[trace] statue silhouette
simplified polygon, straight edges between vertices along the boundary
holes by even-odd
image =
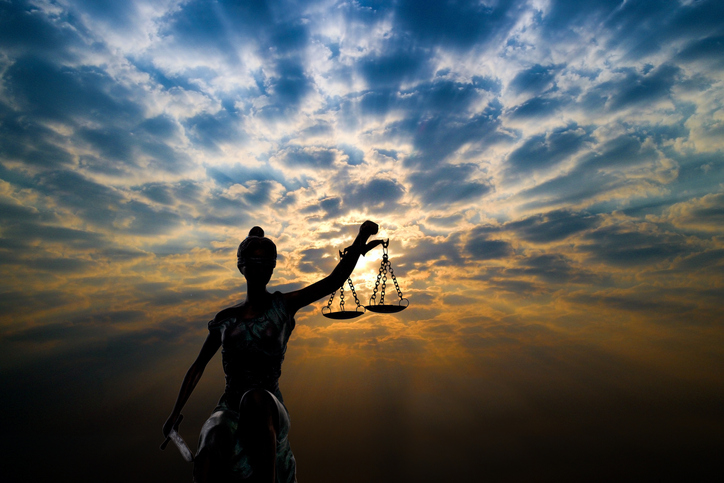
[[[197,454],[193,459],[195,483],[227,482],[296,483],[296,463],[288,442],[289,418],[278,383],[288,341],[295,324],[294,315],[301,308],[337,290],[350,276],[360,255],[381,244],[383,240],[366,241],[379,230],[375,223],[366,220],[361,226],[354,243],[346,249],[338,264],[330,275],[303,289],[288,293],[269,293],[266,288],[276,264],[277,248],[260,227],[254,227],[240,244],[237,254],[237,267],[247,280],[247,295],[244,302],[219,312],[209,324],[209,333],[198,356],[184,377],[176,403],[162,430],[165,438],[173,438],[183,451],[184,444],[175,431],[181,418],[181,411],[202,375],[207,364],[221,346],[226,382],[225,391],[211,416],[202,427]],[[192,460],[191,454],[187,451],[187,459]]]

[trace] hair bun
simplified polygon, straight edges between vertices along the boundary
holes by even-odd
[[[248,236],[264,237],[264,232],[262,228],[258,226],[254,226],[250,231]]]

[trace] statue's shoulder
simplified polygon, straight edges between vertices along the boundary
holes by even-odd
[[[224,309],[217,313],[213,320],[210,321],[208,325],[210,330],[212,329],[219,328],[225,323],[231,320],[236,318],[239,310],[239,306],[233,306]]]

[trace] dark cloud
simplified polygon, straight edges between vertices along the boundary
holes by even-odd
[[[490,240],[485,230],[474,229],[470,234],[468,239],[465,244],[465,251],[475,260],[488,260],[506,258],[513,254],[513,248],[510,243],[503,240]]]
[[[2,291],[0,291],[0,309],[5,316],[27,313],[28,309],[37,310],[56,309],[73,303],[77,301],[76,297],[71,294],[56,289],[52,290],[43,289],[30,292],[31,291],[18,290],[7,287]]]
[[[185,48],[196,49],[203,51],[209,49],[231,57],[234,61],[238,60],[235,53],[234,43],[238,38],[243,36],[253,40],[259,34],[265,33],[265,27],[270,28],[273,22],[273,17],[269,2],[244,2],[222,1],[215,4],[215,8],[210,8],[207,2],[198,0],[187,2],[169,16],[162,34],[172,36],[176,42]],[[234,30],[226,27],[230,25],[235,25]]]
[[[247,189],[241,196],[244,201],[250,206],[264,206],[275,200],[277,184],[272,181],[260,181],[256,182],[250,183]]]
[[[724,36],[720,35],[708,37],[703,39],[693,41],[688,44],[677,54],[676,59],[683,62],[706,61],[711,62],[720,67],[724,61]]]
[[[156,139],[161,139],[168,140],[177,136],[181,132],[178,125],[173,118],[165,115],[160,115],[155,117],[146,119],[138,125],[138,129],[139,129]]]
[[[183,180],[175,183],[166,183],[154,182],[132,187],[131,190],[140,193],[151,201],[165,205],[173,205],[177,202],[191,204],[196,204],[201,202],[202,193],[201,188],[196,182],[188,180]]]
[[[625,68],[618,71],[619,77],[600,83],[581,96],[580,104],[582,108],[589,110],[611,110],[615,111],[642,105],[649,105],[657,101],[670,97],[672,88],[681,80],[683,73],[679,67],[669,64],[664,64],[650,70],[645,69],[640,72],[630,68]]]
[[[509,112],[510,119],[520,119],[543,118],[555,114],[570,102],[559,97],[557,98],[547,96],[543,97],[534,97],[517,106],[513,107]]]
[[[397,3],[394,15],[396,27],[412,36],[418,43],[429,44],[462,50],[482,45],[503,34],[514,25],[519,2],[515,1],[502,1],[489,5],[477,2],[424,0],[403,0]]]
[[[109,165],[113,166],[118,161],[132,166],[135,165],[134,157],[133,144],[131,133],[124,129],[94,129],[80,128],[77,133],[78,137],[92,146],[99,154],[103,161],[110,160]],[[94,164],[89,166],[96,167]]]
[[[584,25],[588,23],[593,23],[600,18],[606,16],[619,6],[620,2],[608,0],[592,0],[584,3],[573,0],[557,0],[550,3],[550,8],[547,13],[542,19],[542,24],[546,33],[552,37],[559,37],[575,36],[574,30],[569,26],[578,25]]]
[[[488,285],[495,290],[509,293],[517,296],[521,296],[525,297],[546,291],[546,287],[527,280],[520,280],[500,278],[490,278],[486,280]],[[509,341],[513,342],[514,338]]]
[[[524,175],[531,171],[543,170],[554,166],[575,154],[594,140],[590,135],[590,130],[576,125],[570,125],[542,134],[529,137],[523,144],[509,155],[507,160],[508,166],[506,172],[509,177],[515,177]]]
[[[421,112],[423,117],[440,113],[453,112],[459,113],[467,111],[471,105],[480,98],[479,87],[472,83],[463,83],[446,80],[437,80],[432,82],[420,84],[413,89],[400,91],[403,99],[401,103],[404,108],[417,112]]]
[[[714,19],[724,14],[724,8],[715,0],[705,0],[678,6],[674,8],[665,3],[640,1],[636,2],[627,2],[609,16],[603,26],[607,30],[614,33],[607,42],[607,47],[625,48],[628,58],[637,59],[657,53],[666,45],[683,38],[699,38],[721,30],[721,24]]]
[[[615,85],[609,101],[610,108],[614,110],[631,107],[644,103],[651,103],[656,101],[669,95],[671,90],[681,73],[678,67],[671,65],[663,65],[642,76],[632,72],[628,72],[623,80],[619,82]]]
[[[412,184],[412,193],[420,198],[425,205],[451,204],[461,202],[471,202],[491,192],[494,188],[487,180],[483,181],[471,180],[471,176],[479,173],[479,168],[472,164],[464,164],[460,165],[443,165],[424,172],[413,172],[408,175],[408,179]]]
[[[509,85],[516,93],[524,93],[537,94],[549,88],[553,85],[556,74],[565,66],[552,65],[544,66],[539,64],[535,64],[529,68],[521,71],[515,76]]]
[[[679,260],[675,265],[677,268],[687,270],[709,270],[716,267],[722,268],[721,263],[724,258],[724,249],[714,249],[695,254]]]
[[[605,143],[590,153],[582,157],[575,168],[563,175],[544,182],[519,194],[523,198],[538,198],[537,202],[529,202],[528,207],[539,207],[565,203],[578,203],[592,198],[600,194],[620,188],[633,185],[637,182],[637,178],[627,178],[625,174],[627,170],[640,169],[640,165],[653,162],[661,157],[652,145],[644,143],[645,139],[632,135],[622,135]],[[651,168],[648,183],[660,184]]]
[[[94,264],[93,262],[77,258],[42,257],[35,257],[31,259],[23,261],[23,265],[29,268],[42,271],[63,274],[81,273],[89,270]]]
[[[348,210],[341,209],[341,198],[335,197],[325,198],[319,202],[319,206],[326,214],[325,218],[330,219],[334,218],[342,214]]]
[[[148,162],[149,167],[168,172],[180,174],[192,166],[191,158],[185,153],[174,148],[143,131],[137,133],[115,128],[91,129],[80,128],[77,133],[77,138],[84,141],[98,152],[97,156],[86,155],[79,157],[79,166],[91,172],[109,175],[124,175],[138,167],[138,159],[141,158]]]
[[[405,165],[410,167],[423,165],[432,166],[440,164],[459,149],[468,143],[479,145],[490,145],[504,139],[509,139],[509,135],[500,132],[500,117],[502,110],[500,104],[495,100],[490,102],[482,112],[475,114],[471,117],[458,115],[458,113],[452,112],[437,116],[425,117],[421,119],[410,118],[400,122],[395,122],[388,124],[387,129],[390,136],[412,136],[415,153],[405,159]]]
[[[137,4],[135,1],[119,2],[112,0],[80,0],[75,2],[76,7],[85,14],[90,16],[95,21],[101,21],[109,24],[116,28],[129,28],[138,17]]]
[[[542,255],[534,256],[518,262],[519,268],[513,268],[505,270],[505,274],[511,276],[533,276],[544,282],[554,284],[601,284],[605,277],[594,273],[581,267],[577,266],[568,258],[563,255],[550,253]]]
[[[331,273],[337,263],[334,258],[335,252],[333,249],[325,248],[301,250],[301,259],[298,264],[298,269],[303,272],[308,273],[321,273],[326,274]]]
[[[407,113],[411,119],[424,119],[433,116],[438,116],[453,112],[460,116],[464,113],[481,97],[481,91],[485,89],[473,83],[463,83],[445,79],[436,79],[430,82],[422,82],[411,88],[400,90],[389,88],[378,88],[366,91],[359,97],[359,104],[362,114],[383,115],[391,111],[401,111]]]
[[[145,185],[133,188],[141,193],[150,200],[165,205],[171,205],[175,202],[170,192],[169,186],[163,183],[147,183]]]
[[[303,65],[296,60],[282,59],[277,62],[276,69],[276,75],[267,80],[267,87],[270,93],[270,103],[261,108],[260,113],[264,116],[274,118],[292,112],[297,108],[304,98],[313,89],[313,81],[307,77]]]
[[[594,260],[603,262],[612,265],[626,267],[651,264],[673,259],[674,257],[689,254],[692,250],[683,236],[665,233],[636,231],[619,226],[614,225],[600,228],[585,235],[583,239],[590,243],[579,246],[579,249],[591,255]]]
[[[395,213],[399,207],[398,204],[405,192],[404,187],[394,179],[384,178],[374,178],[367,182],[362,184],[356,183],[349,187],[349,194],[345,195],[345,203],[349,208],[364,211],[368,210],[372,213]]]
[[[167,210],[157,210],[144,203],[132,200],[126,200],[122,193],[105,185],[97,183],[75,172],[63,171],[51,171],[38,177],[38,188],[48,190],[60,205],[70,210],[77,216],[100,227],[142,235],[153,235],[163,233],[177,225],[180,221],[179,215]]]
[[[411,265],[416,267],[434,265],[441,266],[461,266],[465,263],[459,251],[460,233],[453,233],[442,239],[425,238],[416,241],[414,245],[406,246],[403,262],[407,265]],[[397,263],[393,266],[397,267]]]
[[[634,136],[623,135],[606,142],[592,153],[582,158],[579,167],[582,169],[594,169],[621,168],[632,167],[639,164],[652,161],[658,159],[659,155],[652,146],[645,145],[642,139]]]
[[[12,110],[0,102],[0,158],[9,161],[18,161],[32,165],[44,167],[56,167],[62,165],[72,164],[73,158],[62,146],[65,140],[62,136],[24,116]]]
[[[393,159],[397,159],[398,157],[398,152],[395,150],[378,149],[375,150],[380,154],[386,157]]]
[[[225,109],[221,109],[216,114],[202,113],[187,119],[184,122],[187,134],[192,141],[201,145],[202,147],[213,150],[219,150],[219,145],[228,143],[239,144],[246,139],[246,135],[240,127],[238,119],[232,114]]]
[[[230,226],[235,227],[248,225],[250,219],[249,210],[249,206],[241,200],[229,198],[218,193],[214,193],[213,195],[206,198],[202,204],[195,207],[201,212],[197,219],[199,223],[220,226]]]
[[[707,226],[724,226],[724,194],[719,194],[709,197],[707,205],[695,207],[690,213],[690,217],[687,221],[691,223],[700,223]]]
[[[342,205],[342,199],[339,197],[326,197],[318,201],[318,203],[310,205],[300,210],[301,213],[306,214],[313,214],[322,211],[325,213],[321,217],[326,220],[335,218],[349,211],[348,207]],[[322,238],[332,238],[338,235],[335,231]]]
[[[362,164],[364,161],[364,152],[360,149],[352,145],[346,144],[342,144],[337,147],[348,157],[347,163],[354,166]]]
[[[294,189],[300,185],[293,180],[286,178],[284,174],[268,165],[255,168],[251,168],[239,163],[230,166],[208,167],[206,169],[207,176],[223,187],[229,187],[235,184],[239,184],[243,185],[250,181],[276,181],[283,185],[288,189]],[[296,152],[304,149],[299,147],[291,147],[281,155],[283,161],[292,163],[296,160],[295,156]],[[311,148],[313,153],[309,155],[312,164],[314,164],[314,149]],[[308,161],[310,159],[302,157]]]
[[[311,147],[291,146],[286,148],[280,157],[281,161],[288,166],[293,167],[297,166],[304,167],[323,168],[330,169],[337,156],[337,151],[321,147]]]
[[[428,67],[429,52],[417,49],[403,49],[398,47],[390,52],[386,50],[379,54],[371,54],[362,59],[359,63],[359,70],[367,82],[368,86],[375,89],[382,87],[398,87],[403,81],[417,79]]]
[[[31,51],[34,55],[56,60],[72,60],[75,56],[72,52],[72,48],[82,45],[78,30],[72,24],[62,21],[70,19],[65,16],[58,18],[52,19],[41,9],[26,1],[16,0],[14,1],[0,3],[0,47],[5,52],[15,57],[23,56]]]
[[[118,83],[104,71],[94,66],[82,66],[75,68],[60,66],[36,57],[22,57],[10,66],[3,76],[9,93],[27,114],[31,114],[40,118],[75,123],[75,119],[99,122],[103,126],[110,118],[117,126],[142,119],[142,108],[129,99],[133,97],[129,90]]]
[[[636,312],[649,315],[667,316],[680,316],[688,312],[693,311],[696,307],[695,303],[670,300],[662,300],[657,297],[653,296],[648,297],[636,294],[618,294],[597,293],[593,294],[575,294],[570,297],[570,300],[583,305],[611,308],[628,312]]]
[[[502,88],[502,84],[499,79],[486,76],[473,76],[472,80],[475,87],[483,90],[497,94],[501,92]]]
[[[106,245],[103,236],[97,233],[60,226],[56,226],[40,223],[34,223],[30,221],[35,218],[42,219],[37,213],[28,212],[22,221],[13,223],[8,222],[6,207],[0,204],[0,208],[3,212],[2,218],[4,223],[3,235],[21,241],[25,246],[38,243],[45,244],[58,244],[79,249],[98,248]]]
[[[437,227],[447,227],[451,228],[457,226],[459,222],[463,219],[463,214],[458,213],[447,216],[430,216],[425,219],[425,222]]]
[[[527,241],[538,243],[548,243],[562,240],[573,235],[594,227],[599,223],[599,218],[585,213],[577,213],[564,210],[556,210],[543,214],[535,215],[525,219],[517,221],[505,223],[501,229],[514,231],[519,237]]]

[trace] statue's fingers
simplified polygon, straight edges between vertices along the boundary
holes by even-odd
[[[383,244],[385,242],[382,240],[374,240],[364,245],[362,252],[362,255],[366,255],[367,252],[379,245]]]
[[[374,235],[374,234],[378,233],[379,227],[377,224],[369,220],[366,220],[362,225],[360,229],[361,232],[368,236]]]

